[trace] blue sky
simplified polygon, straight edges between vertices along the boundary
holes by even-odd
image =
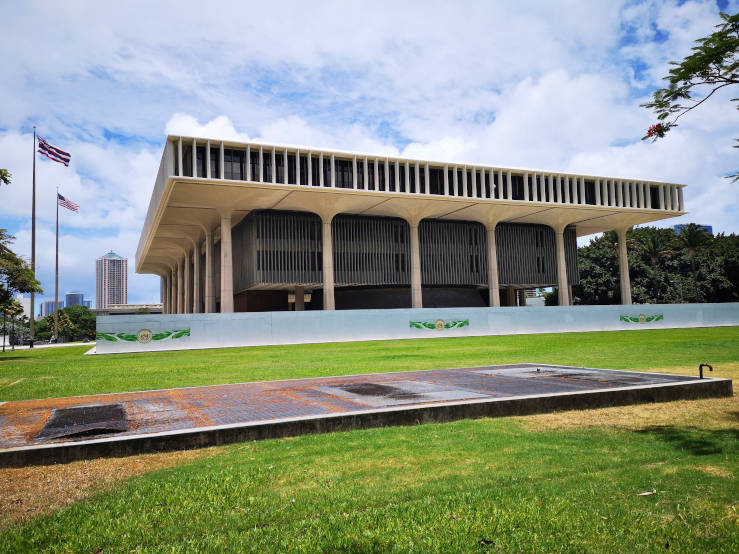
[[[685,200],[690,214],[683,219],[713,225],[718,232],[739,232],[737,187],[721,177],[737,168],[737,150],[731,148],[739,118],[725,93],[684,118],[665,140],[653,144],[639,141],[654,116],[639,106],[661,82],[670,62],[687,56],[694,40],[711,32],[721,10],[736,12],[739,1],[573,1],[501,3],[482,2],[297,2],[249,4],[242,2],[129,2],[113,5],[97,2],[16,2],[3,8],[3,81],[0,90],[0,165],[13,172],[14,184],[0,189],[0,224],[16,236],[16,251],[30,256],[31,126],[49,141],[73,154],[69,169],[43,160],[38,163],[37,267],[47,298],[53,296],[55,187],[82,207],[79,214],[62,212],[60,291],[81,290],[94,297],[94,260],[111,249],[129,258],[129,302],[158,301],[159,278],[133,273],[135,251],[167,132],[262,140],[431,158],[661,180],[688,184]]]

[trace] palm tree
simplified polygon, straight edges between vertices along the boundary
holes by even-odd
[[[660,296],[657,283],[657,267],[660,256],[671,253],[665,248],[665,244],[661,236],[654,234],[650,234],[643,243],[641,243],[640,247],[644,254],[650,258],[652,269],[652,277],[655,299],[658,299]]]
[[[676,239],[677,246],[688,251],[693,276],[695,297],[696,301],[700,301],[697,280],[697,274],[695,266],[695,257],[698,250],[710,240],[710,234],[702,227],[694,223],[690,223],[681,227]]]

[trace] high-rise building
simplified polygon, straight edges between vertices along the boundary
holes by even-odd
[[[101,309],[107,308],[109,304],[127,304],[127,259],[111,251],[96,260],[96,295],[95,302],[96,308]]]
[[[84,294],[81,292],[74,291],[72,292],[67,292],[65,296],[65,307],[76,306],[80,306],[84,304]]]
[[[86,307],[91,309],[92,307],[92,300],[90,299],[86,299],[83,301],[83,305]]]
[[[30,297],[25,297],[22,293],[18,293],[15,298],[16,301],[19,302],[22,307],[23,311],[23,315],[28,316],[30,315]]]
[[[54,300],[49,300],[42,302],[40,308],[41,312],[40,314],[42,318],[53,314],[55,310],[54,309]],[[58,309],[64,308],[64,301],[59,300],[57,305]]]

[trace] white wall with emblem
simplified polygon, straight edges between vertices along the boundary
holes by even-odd
[[[112,353],[285,344],[493,335],[694,327],[739,325],[739,303],[697,304],[610,306],[533,307],[355,310],[211,314],[98,316],[97,321],[97,335],[96,354]]]

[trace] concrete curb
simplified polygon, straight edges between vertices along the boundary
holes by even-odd
[[[13,448],[0,450],[0,468],[19,467],[71,462],[77,460],[104,457],[121,457],[150,452],[190,449],[256,440],[388,426],[401,426],[479,418],[524,415],[574,409],[591,409],[611,406],[733,396],[731,379],[697,379],[683,382],[627,387],[604,390],[574,392],[438,403],[409,407],[396,407],[356,412],[242,423],[182,430]]]

